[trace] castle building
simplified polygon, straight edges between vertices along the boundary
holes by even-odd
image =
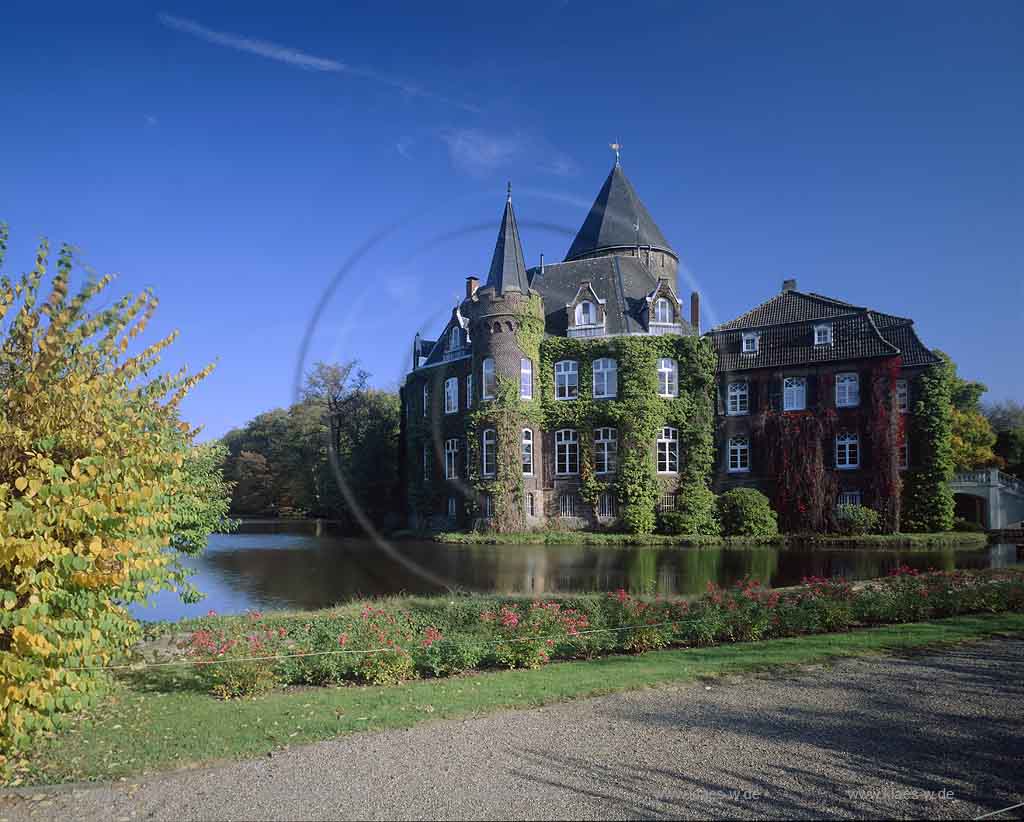
[[[562,262],[527,268],[509,193],[486,281],[468,276],[464,295],[437,339],[414,338],[411,367],[402,387],[402,480],[413,526],[462,527],[500,519],[506,529],[558,523],[565,527],[603,527],[648,516],[640,508],[670,511],[693,495],[750,485],[784,502],[793,470],[785,455],[799,431],[812,431],[823,476],[813,493],[830,495],[829,505],[851,502],[885,509],[903,471],[918,461],[904,417],[912,412],[918,377],[938,360],[917,338],[911,320],[796,289],[796,281],[786,280],[781,294],[700,336],[700,296],[691,294],[687,313],[677,287],[678,255],[665,238],[616,160]]]

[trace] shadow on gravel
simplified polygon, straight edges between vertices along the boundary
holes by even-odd
[[[534,766],[514,772],[517,777],[603,801],[614,816],[679,817],[711,815],[833,818],[854,816],[884,818],[892,814],[932,818],[982,814],[1015,804],[1024,785],[1019,763],[1024,761],[1024,643],[1007,642],[948,650],[937,656],[845,662],[842,668],[775,682],[770,678],[749,680],[742,686],[718,685],[708,700],[687,699],[674,711],[644,710],[644,702],[609,703],[608,725],[622,733],[624,746],[641,745],[646,734],[678,734],[679,759],[658,768],[608,764],[536,750],[520,752]],[[736,703],[753,686],[760,692],[753,706]],[[736,791],[760,792],[761,798],[737,796]],[[881,790],[877,797],[849,792]],[[952,790],[954,799],[937,795]]]

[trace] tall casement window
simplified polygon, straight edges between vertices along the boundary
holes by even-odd
[[[461,331],[458,327],[453,327],[450,332],[449,345],[449,351],[455,351],[461,348]]]
[[[555,364],[556,400],[572,400],[578,397],[578,363],[574,361],[560,361]]]
[[[594,304],[588,301],[584,301],[577,306],[575,312],[575,323],[577,326],[592,325],[596,323],[596,312]]]
[[[617,429],[608,427],[594,429],[594,469],[596,474],[603,474],[614,473],[617,468]]]
[[[806,409],[806,378],[800,377],[792,377],[783,379],[783,411],[797,411]]]
[[[422,390],[422,411],[423,417],[429,417],[430,399],[429,384],[424,383]]]
[[[430,452],[429,444],[424,443],[422,451],[423,465],[423,478],[425,482],[430,480],[431,467]]]
[[[757,353],[759,349],[759,334],[752,332],[742,334],[742,353],[747,354]]]
[[[556,460],[556,475],[575,475],[579,473],[579,448],[577,431],[569,429],[565,429],[555,432]]]
[[[473,404],[473,374],[471,373],[467,375],[466,384],[466,407],[471,408]]]
[[[495,363],[493,359],[489,357],[482,360],[482,399],[489,400],[495,397],[497,387],[495,369]]]
[[[657,360],[658,378],[658,390],[659,396],[666,397],[678,397],[678,367],[677,363],[674,359],[666,358],[661,358]]]
[[[678,429],[670,427],[663,427],[657,440],[657,470],[659,474],[673,474],[678,473]]]
[[[843,432],[836,436],[835,457],[835,464],[837,469],[853,469],[859,467],[859,434],[852,432]]]
[[[482,471],[484,476],[494,476],[496,473],[496,442],[497,438],[495,429],[487,429],[483,432],[482,439]]]
[[[673,321],[673,312],[669,300],[663,297],[657,299],[654,306],[655,310],[654,322],[664,324],[671,324]]]
[[[748,437],[744,436],[734,436],[728,440],[728,472],[745,472],[750,470],[750,446]]]
[[[859,376],[855,373],[843,373],[837,375],[835,385],[836,397],[835,402],[838,407],[853,407],[859,405]]]
[[[522,399],[532,399],[533,395],[533,364],[531,360],[527,358],[521,358],[520,391]]]
[[[592,365],[593,379],[593,398],[614,398],[617,394],[617,364],[614,359],[606,358],[601,358],[593,361]]]
[[[449,519],[453,520],[456,518],[457,502],[455,497],[449,497],[447,504],[447,511]]]
[[[896,401],[897,408],[900,413],[908,413],[909,409],[909,396],[908,381],[905,379],[897,379],[895,387]]]
[[[572,518],[576,516],[576,498],[574,494],[562,494],[559,499],[559,515],[563,518]]]
[[[908,443],[905,434],[899,446],[898,455],[898,468],[901,470],[906,470],[909,466],[909,456]]]
[[[455,479],[458,475],[458,462],[459,440],[454,438],[445,440],[445,479]]]
[[[536,512],[535,497],[533,493],[527,493],[525,496],[525,512],[527,516],[532,517],[536,516]]]
[[[749,413],[749,384],[745,381],[728,383],[727,392],[727,415],[744,415]]]
[[[459,386],[457,377],[452,377],[445,380],[445,413],[450,414],[458,412],[459,408]]]
[[[617,514],[616,498],[612,493],[604,492],[600,494],[598,501],[598,518],[614,518]]]
[[[817,346],[831,345],[833,341],[833,329],[832,324],[819,324],[814,326],[814,344]]]
[[[493,497],[489,494],[484,494],[482,497],[482,504],[483,514],[485,518],[490,519],[493,515]]]
[[[525,476],[534,474],[533,463],[533,433],[531,429],[523,429],[521,445],[522,451],[522,472]]]

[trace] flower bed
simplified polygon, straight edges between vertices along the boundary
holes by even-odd
[[[447,676],[487,667],[536,668],[556,659],[584,658],[609,653],[640,653],[670,646],[697,646],[844,631],[859,627],[927,620],[964,614],[1024,611],[1024,574],[1020,570],[921,572],[903,566],[886,578],[854,586],[845,579],[806,578],[801,586],[782,590],[765,589],[757,580],[747,580],[733,588],[722,589],[710,584],[706,593],[693,601],[675,598],[637,598],[624,591],[555,601],[465,597],[454,600],[418,601],[407,606],[363,604],[361,608],[295,618],[251,614],[247,620],[216,620],[194,631],[185,647],[197,673],[218,697],[248,696],[278,685],[315,685],[344,683],[395,684],[421,676]]]

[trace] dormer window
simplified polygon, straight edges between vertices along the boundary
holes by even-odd
[[[746,354],[751,354],[759,352],[759,334],[750,332],[752,333],[744,333],[742,337],[742,352]]]
[[[661,324],[669,324],[673,323],[673,311],[669,300],[663,297],[656,300],[654,306],[654,322]]]
[[[595,305],[589,301],[585,301],[577,305],[575,313],[575,324],[578,326],[595,325],[596,321],[596,314]]]
[[[831,345],[833,342],[833,328],[831,323],[814,325],[814,344],[817,346]]]
[[[455,351],[461,348],[461,329],[455,327],[451,329],[449,341],[449,351]]]

